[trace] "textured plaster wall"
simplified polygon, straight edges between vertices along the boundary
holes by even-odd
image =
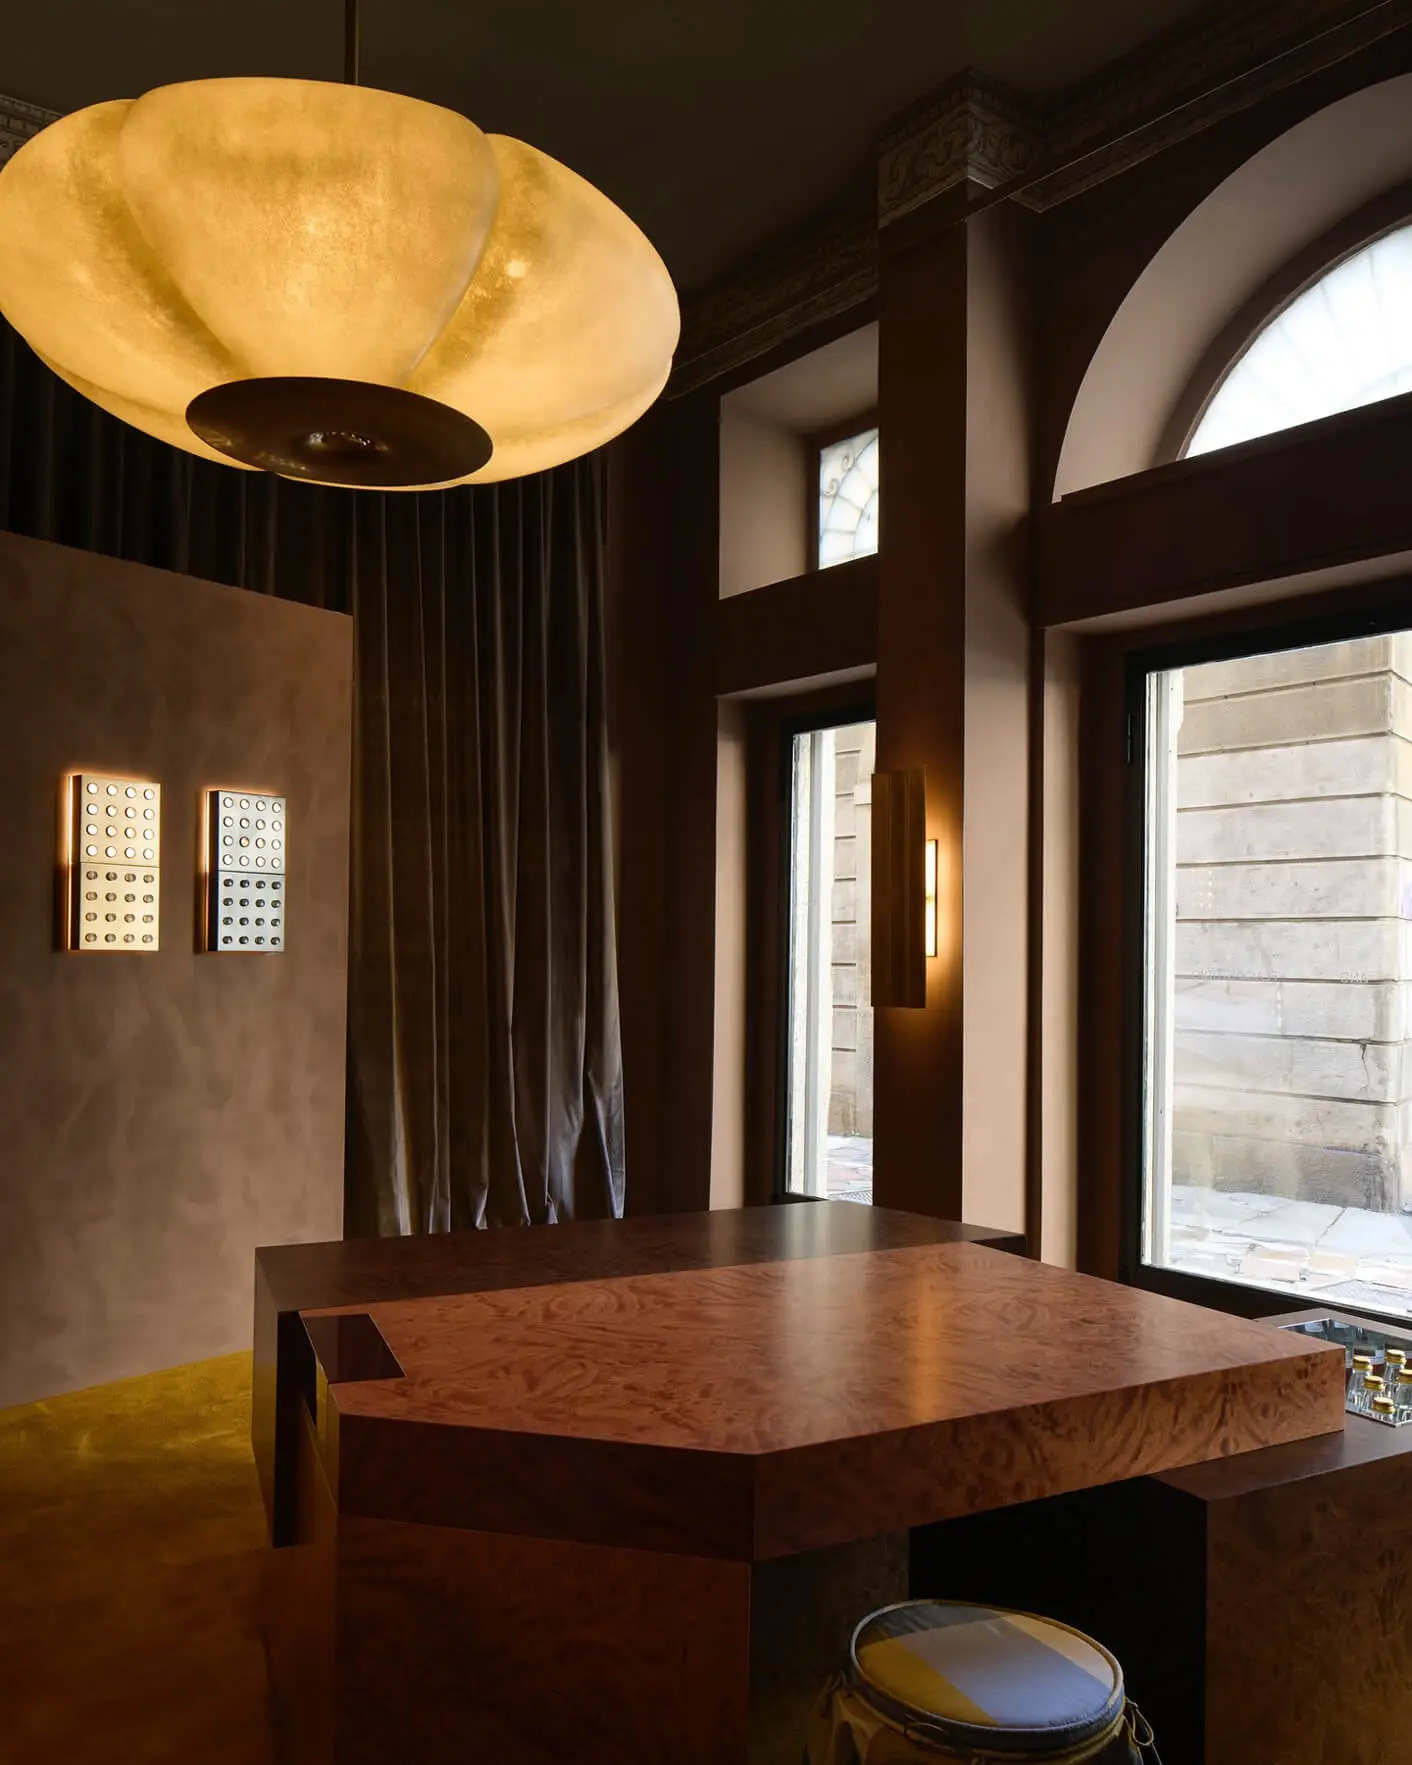
[[[339,1236],[342,1206],[352,629],[347,617],[0,533],[0,1407],[246,1347],[251,1337],[253,1250],[260,1243]],[[149,955],[71,955],[57,949],[54,882],[60,777],[81,768],[147,775],[163,784],[161,950]],[[199,802],[204,787],[226,783],[282,790],[289,802],[288,949],[282,956],[213,956],[196,951]]]

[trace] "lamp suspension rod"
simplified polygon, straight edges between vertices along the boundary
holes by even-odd
[[[359,0],[345,0],[344,37],[344,83],[355,86],[359,84],[360,37],[359,32]]]

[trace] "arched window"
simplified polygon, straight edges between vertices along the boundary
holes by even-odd
[[[1412,224],[1387,234],[1343,260],[1295,298],[1263,328],[1230,369],[1210,401],[1186,449],[1188,458],[1412,390]]]
[[[877,427],[872,427],[822,449],[819,460],[819,513],[818,556],[820,567],[826,567],[878,551],[879,448]]]

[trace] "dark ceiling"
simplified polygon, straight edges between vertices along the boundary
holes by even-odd
[[[1021,91],[1042,95],[1080,78],[1198,6],[1195,0],[731,0],[362,0],[363,80],[460,109],[487,129],[520,136],[573,166],[621,204],[655,240],[684,291],[718,277],[736,258],[870,177],[870,144],[891,119],[969,64]],[[343,0],[41,0],[6,0],[0,91],[60,111],[181,79],[255,72],[322,78],[341,78]]]

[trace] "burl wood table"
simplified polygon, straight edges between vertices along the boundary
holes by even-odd
[[[1045,1611],[1102,1637],[1122,1659],[1131,1689],[1157,1730],[1164,1765],[1406,1765],[1412,1758],[1412,1427],[1394,1429],[1355,1414],[1338,1432],[926,1528],[912,1534],[913,1573],[924,1584],[942,1575],[959,1598],[982,1597]],[[1269,1320],[1273,1324],[1344,1314],[1321,1308]],[[1137,1541],[1137,1571],[1132,1553],[1113,1549],[1113,1540]]]
[[[1343,1426],[1343,1354],[1304,1338],[1025,1261],[970,1230],[837,1204],[483,1237],[461,1243],[441,1282],[457,1290],[396,1296],[395,1248],[360,1296],[288,1309],[296,1252],[261,1253],[263,1344],[276,1339],[275,1418],[257,1419],[257,1438],[269,1443],[274,1548],[265,1628],[288,1760],[300,1765],[667,1761],[698,1765],[799,1758],[807,1697],[863,1609],[907,1594],[909,1529],[950,1518],[1335,1431]],[[517,1256],[564,1258],[566,1273],[531,1285]],[[482,1256],[499,1269],[479,1283],[468,1269]],[[495,1237],[555,1239],[516,1251]]]

